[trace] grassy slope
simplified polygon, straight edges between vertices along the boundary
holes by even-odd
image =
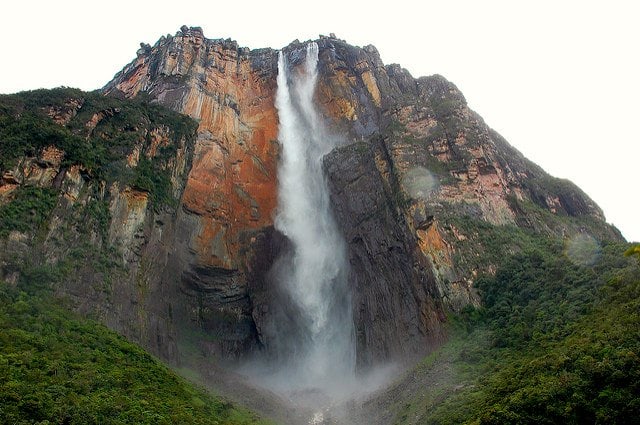
[[[51,423],[82,424],[132,423],[141,424],[245,424],[262,423],[250,414],[195,387],[176,375],[143,350],[97,323],[81,319],[66,310],[44,292],[28,293],[0,283],[0,414],[1,422],[16,424],[44,421]]]

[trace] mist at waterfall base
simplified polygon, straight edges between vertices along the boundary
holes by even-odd
[[[269,274],[274,290],[280,293],[280,303],[270,307],[271,322],[262,332],[265,349],[261,358],[254,359],[243,366],[240,371],[260,385],[303,405],[320,407],[350,399],[380,386],[391,369],[381,368],[364,376],[356,376],[355,334],[352,311],[352,302],[348,279],[349,272],[345,243],[332,214],[327,183],[322,168],[322,158],[341,142],[340,137],[330,134],[314,103],[314,95],[317,77],[318,45],[310,42],[305,48],[279,53],[276,103],[279,119],[279,138],[281,153],[278,175],[278,208],[274,227],[287,238],[289,245],[274,263]]]

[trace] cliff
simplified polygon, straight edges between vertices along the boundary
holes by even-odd
[[[162,37],[154,46],[142,45],[135,59],[102,89],[109,107],[88,108],[96,96],[78,93],[40,102],[34,108],[47,116],[48,127],[56,126],[88,141],[97,133],[104,144],[121,146],[116,157],[103,161],[104,173],[93,173],[94,164],[70,155],[71,145],[44,142],[2,165],[1,203],[11,205],[24,187],[54,188],[52,207],[39,235],[14,227],[2,241],[4,250],[20,256],[39,246],[46,265],[59,264],[74,253],[67,248],[78,241],[86,242],[100,253],[115,251],[109,261],[92,259],[59,288],[60,293],[71,297],[76,308],[101,320],[169,361],[179,362],[193,353],[225,359],[241,358],[266,345],[261,329],[278,303],[284,303],[267,276],[278,253],[287,246],[286,238],[272,228],[277,203],[278,119],[275,106],[277,51],[270,49],[249,50],[232,41],[205,39],[201,29],[184,27],[174,36]],[[324,161],[334,212],[348,244],[359,365],[364,367],[389,360],[411,358],[429,351],[445,338],[444,327],[446,313],[480,301],[473,284],[477,274],[492,271],[492,262],[473,261],[486,247],[477,223],[565,237],[585,233],[601,240],[621,238],[617,230],[606,224],[600,208],[572,183],[554,178],[522,156],[469,109],[461,92],[441,76],[414,78],[398,65],[383,65],[374,46],[356,47],[334,37],[319,38],[319,74],[315,98],[340,145]],[[146,108],[167,107],[195,119],[193,132],[176,133],[172,123],[154,123],[147,112],[147,125],[118,121],[129,114],[129,98]],[[90,229],[87,237],[77,229],[84,216],[71,214],[81,205],[87,207],[93,199],[102,203],[101,227]],[[115,163],[126,174],[142,168],[163,172],[166,179],[129,180],[111,172]],[[304,45],[296,41],[284,49],[293,67],[304,61]],[[21,270],[3,257],[2,275],[10,281]],[[5,107],[4,120],[17,120],[20,113]],[[133,136],[120,143],[122,132]],[[103,149],[99,143],[89,149]]]
[[[190,167],[196,133],[196,124],[186,117],[146,102],[124,102],[95,93],[86,93],[72,89],[57,89],[50,91],[40,90],[1,97],[2,141],[2,177],[0,181],[1,229],[0,278],[14,285],[30,281],[51,286],[55,291],[69,300],[76,310],[98,319],[164,358],[178,358],[170,310],[176,290],[162,282],[162,270],[172,253],[176,210]]]

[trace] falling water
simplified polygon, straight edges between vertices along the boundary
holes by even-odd
[[[284,253],[279,262],[288,266],[279,268],[276,277],[296,311],[296,332],[289,332],[285,326],[278,327],[276,348],[280,366],[280,382],[290,391],[319,391],[330,397],[346,390],[347,382],[353,382],[355,365],[354,332],[350,298],[346,280],[347,274],[345,245],[331,212],[328,189],[322,167],[323,157],[335,146],[335,139],[328,136],[313,100],[317,77],[318,47],[315,42],[307,45],[304,66],[291,67],[284,52],[279,53],[276,105],[280,124],[278,136],[282,151],[279,167],[279,204],[274,226],[290,240],[292,249]]]

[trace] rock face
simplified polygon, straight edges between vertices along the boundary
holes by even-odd
[[[245,353],[258,346],[247,289],[247,258],[252,256],[252,242],[271,225],[276,204],[277,166],[277,118],[274,105],[277,68],[277,53],[270,49],[250,51],[229,40],[206,40],[200,28],[184,28],[173,37],[161,38],[155,46],[141,48],[136,60],[126,67],[104,89],[105,93],[132,98],[143,92],[150,98],[197,120],[199,125],[192,165],[186,184],[176,222],[177,233],[167,275],[179,282],[180,291],[193,301],[182,319],[186,328],[194,326],[207,337],[198,343],[207,353],[231,357]]]
[[[67,297],[78,311],[96,318],[166,359],[177,360],[178,353],[171,311],[185,305],[176,289],[165,284],[163,272],[172,251],[175,234],[175,207],[171,206],[183,193],[194,150],[195,124],[187,118],[157,107],[105,98],[99,94],[70,89],[57,89],[50,91],[36,91],[1,98],[3,122],[16,124],[7,126],[6,139],[30,140],[32,147],[21,145],[10,151],[3,150],[2,177],[0,184],[0,206],[23,205],[24,211],[16,215],[13,223],[2,220],[3,230],[10,231],[9,239],[0,241],[0,277],[14,283],[18,280],[16,270],[29,282],[33,273],[45,274],[57,293]],[[29,219],[32,214],[47,214],[46,227]],[[52,205],[41,200],[56,195]],[[16,221],[34,226],[16,226]],[[26,150],[21,156],[18,149]]]
[[[104,89],[105,93],[134,97],[143,91],[153,99],[173,109],[195,118],[199,122],[197,143],[191,170],[182,200],[183,210],[197,219],[201,228],[193,240],[186,241],[190,248],[196,251],[198,264],[227,269],[238,269],[238,252],[242,246],[240,239],[243,231],[263,228],[271,223],[276,201],[277,119],[274,103],[277,68],[274,61],[276,54],[273,50],[249,51],[228,40],[206,40],[200,28],[185,28],[174,37],[163,38],[152,48],[140,49],[138,58],[121,72]]]
[[[601,239],[619,239],[618,232],[606,224],[600,208],[570,182],[554,179],[521,155],[470,110],[457,87],[438,75],[416,79],[398,65],[384,65],[374,46],[354,47],[332,36],[319,38],[319,75],[315,98],[340,146],[324,158],[334,212],[348,244],[359,366],[365,367],[389,360],[410,358],[426,353],[444,338],[445,313],[480,301],[472,286],[477,273],[491,270],[490,263],[480,270],[455,259],[459,248],[475,238],[454,225],[453,216],[469,217],[498,226],[518,226],[552,234],[589,232]],[[224,359],[240,358],[269,344],[261,332],[275,303],[287,302],[268,277],[279,251],[287,248],[287,239],[272,228],[277,203],[278,119],[275,107],[277,51],[269,49],[249,50],[232,41],[205,39],[201,29],[184,27],[174,36],[162,37],[154,46],[142,45],[137,57],[104,87],[104,95],[159,103],[198,121],[195,143],[179,145],[167,167],[177,204],[174,209],[155,210],[146,191],[114,181],[100,189],[109,206],[108,240],[130,272],[113,281],[110,297],[88,293],[79,283],[60,290],[75,297],[80,311],[93,314],[166,359],[177,363],[192,351]],[[64,178],[59,178],[61,152],[46,148],[33,160],[23,161],[20,169],[4,170],[0,194],[6,202],[11,191],[24,184],[65,186],[64,197],[72,202],[85,196],[82,187],[87,184],[79,167],[66,169]],[[129,168],[168,144],[166,128],[151,128],[144,142],[123,153]],[[47,106],[46,114],[62,127],[78,120],[85,106],[82,97]],[[113,106],[84,118],[87,133],[122,113]],[[304,62],[305,45],[295,42],[283,49],[294,67]]]
[[[350,282],[355,295],[354,314],[356,329],[358,363],[362,365],[373,364],[382,359],[405,359],[425,353],[425,347],[432,347],[443,338],[442,324],[445,320],[441,297],[436,286],[431,263],[420,249],[419,240],[398,199],[400,184],[393,173],[393,164],[384,144],[379,141],[369,144],[360,143],[335,150],[325,160],[335,212],[348,244],[351,269]]]

